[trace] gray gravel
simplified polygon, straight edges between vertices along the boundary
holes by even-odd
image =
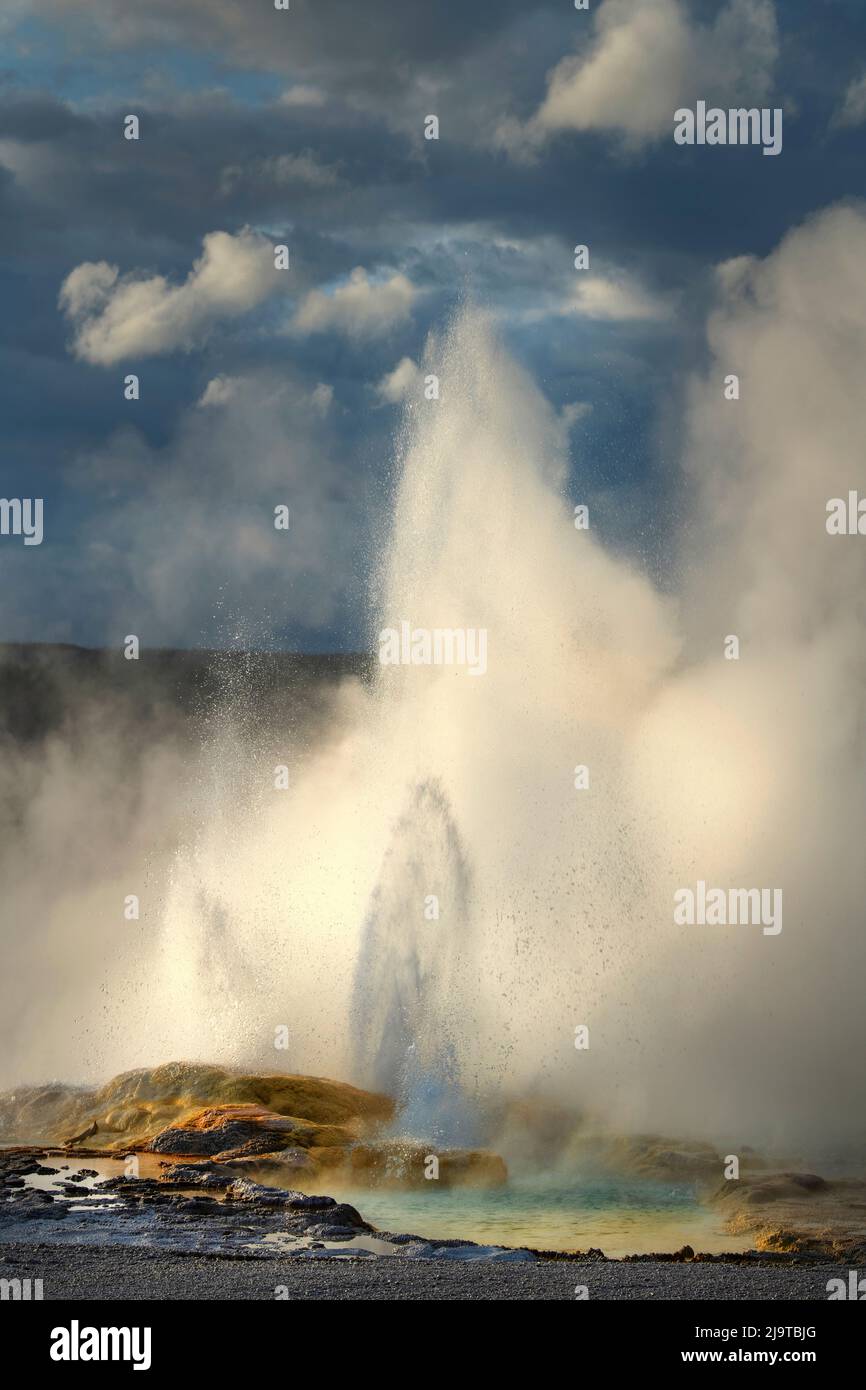
[[[44,1299],[273,1300],[276,1286],[285,1286],[291,1300],[574,1300],[576,1285],[586,1285],[591,1300],[745,1300],[827,1300],[826,1281],[840,1271],[828,1263],[809,1265],[768,1264],[571,1261],[540,1261],[529,1264],[499,1264],[483,1261],[329,1258],[222,1257],[211,1255],[166,1253],[133,1248],[15,1243],[0,1247],[0,1278],[42,1278]]]

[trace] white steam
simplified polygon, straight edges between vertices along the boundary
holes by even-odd
[[[738,261],[720,271],[720,305],[709,326],[713,363],[688,400],[687,516],[675,601],[571,520],[562,422],[476,312],[463,313],[444,341],[428,344],[426,369],[441,377],[441,400],[407,405],[401,473],[374,593],[371,627],[488,629],[487,675],[438,666],[383,667],[372,689],[347,681],[335,701],[325,737],[251,741],[229,726],[192,761],[175,747],[156,748],[136,777],[140,798],[126,793],[109,749],[94,737],[86,763],[58,745],[42,768],[20,767],[34,785],[5,870],[25,886],[8,888],[6,1080],[99,1075],[180,1056],[329,1074],[399,1089],[439,1065],[455,1089],[509,1095],[546,1093],[620,1125],[742,1142],[831,1144],[857,1130],[866,1092],[862,1071],[865,863],[862,851],[866,539],[826,536],[825,502],[865,483],[866,215],[839,207],[795,231],[766,262]],[[770,938],[756,926],[675,926],[672,895],[699,878],[722,887],[783,889],[784,931]],[[123,894],[142,891],[143,922],[118,920]],[[724,400],[723,377],[740,375],[741,400]],[[273,789],[273,766],[290,765],[290,790]],[[728,633],[741,639],[740,661],[723,659]],[[575,765],[589,766],[590,789],[574,790]],[[590,1049],[574,1049],[575,1025],[590,1027]],[[274,1030],[288,1025],[289,1052],[274,1051]],[[431,894],[441,902],[438,921],[424,915]]]

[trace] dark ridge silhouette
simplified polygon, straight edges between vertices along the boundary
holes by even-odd
[[[306,718],[313,716],[335,684],[346,677],[370,678],[376,658],[364,653],[309,653],[270,651],[143,649],[137,661],[127,660],[120,650],[94,649],[65,644],[0,643],[0,742],[34,743],[61,729],[71,733],[77,724],[88,722],[107,706],[120,718],[146,727],[155,723],[198,723],[228,709],[251,723],[267,727],[281,720],[295,720],[302,709]]]

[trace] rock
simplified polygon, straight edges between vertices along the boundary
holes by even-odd
[[[9,1198],[9,1202],[18,1205],[25,1203],[48,1205],[54,1202],[52,1194],[41,1189],[25,1188],[20,1191],[14,1191]]]
[[[319,1223],[308,1228],[307,1234],[314,1235],[332,1241],[344,1241],[356,1238],[360,1231],[350,1226],[331,1226],[323,1223]]]
[[[0,1144],[57,1143],[61,1137],[92,1122],[93,1117],[87,1114],[87,1105],[94,1092],[90,1089],[55,1084],[18,1087],[13,1091],[0,1094]]]
[[[304,1210],[321,1210],[335,1207],[337,1204],[334,1198],[327,1196],[322,1196],[294,1194],[289,1204],[293,1209]]]
[[[486,1150],[453,1149],[437,1150],[433,1145],[398,1139],[375,1143],[359,1143],[352,1146],[345,1158],[344,1164],[353,1181],[378,1186],[425,1187],[429,1181],[425,1175],[428,1158],[432,1153],[438,1160],[438,1181],[441,1186],[459,1186],[492,1187],[504,1185],[509,1177],[506,1165],[501,1156]],[[332,1163],[326,1166],[329,1170],[336,1166]],[[319,1152],[314,1150],[316,1158],[320,1158]]]
[[[293,1176],[312,1175],[317,1171],[317,1166],[308,1151],[298,1148],[288,1148],[281,1151],[250,1156],[222,1158],[221,1163],[225,1170],[242,1175],[250,1172],[256,1178],[271,1178],[279,1185]],[[339,1151],[333,1148],[325,1151],[334,1153]]]
[[[15,1213],[25,1219],[43,1219],[53,1220],[65,1218],[68,1213],[64,1205],[56,1204],[50,1207],[42,1206],[24,1206]]]
[[[5,1182],[12,1178],[21,1179],[34,1174],[46,1174],[55,1172],[55,1169],[44,1168],[37,1159],[29,1155],[10,1152],[12,1153],[0,1153],[0,1182]]]
[[[274,1074],[256,1076],[220,1068],[177,1063],[122,1074],[97,1091],[68,1087],[28,1088],[0,1097],[0,1143],[8,1130],[44,1131],[49,1142],[72,1133],[76,1143],[94,1134],[100,1147],[84,1151],[103,1154],[142,1151],[234,1165],[236,1175],[293,1188],[327,1184],[328,1176],[359,1183],[423,1187],[426,1161],[432,1149],[439,1163],[439,1183],[496,1186],[508,1180],[505,1164],[497,1154],[482,1150],[437,1150],[428,1141],[377,1140],[376,1129],[393,1116],[393,1102],[383,1096],[327,1079]],[[161,1179],[168,1187],[186,1180],[191,1187],[221,1190],[226,1173],[187,1172],[183,1177],[167,1175]],[[123,1188],[125,1198],[134,1197],[135,1189]]]
[[[181,1198],[173,1198],[178,1210],[187,1215],[223,1215],[222,1204],[214,1198],[201,1197],[197,1198]]]
[[[294,1201],[301,1199],[303,1194],[293,1191],[272,1188],[242,1178],[233,1180],[226,1189],[226,1201],[239,1202],[278,1207],[289,1206]]]
[[[352,1138],[349,1131],[308,1122],[279,1114],[257,1105],[221,1105],[208,1108],[165,1129],[152,1140],[149,1147],[152,1152],[210,1156],[227,1159],[275,1152],[285,1148],[307,1147],[312,1144],[334,1147],[348,1144]]]
[[[330,1226],[337,1226],[368,1231],[372,1228],[354,1207],[346,1203],[335,1203],[327,1212],[323,1224]]]
[[[741,1176],[739,1180],[723,1183],[716,1192],[715,1199],[725,1210],[727,1228],[740,1234],[749,1233],[759,1251],[846,1259],[866,1241],[866,1180],[848,1177],[825,1179],[813,1173],[780,1172]]]
[[[67,1210],[66,1204],[61,1200],[56,1201],[52,1195],[39,1189],[28,1189],[12,1194],[8,1200],[8,1208],[16,1219],[60,1219],[66,1216]]]
[[[60,1140],[64,1147],[74,1147],[86,1138],[90,1137],[97,1132],[98,1126],[94,1120],[79,1134]]]
[[[718,1197],[723,1198],[729,1196],[738,1202],[743,1201],[756,1205],[809,1198],[830,1192],[831,1184],[819,1175],[784,1172],[764,1175],[724,1183],[718,1190]]]
[[[325,1210],[314,1210],[307,1208],[300,1208],[296,1202],[292,1204],[293,1210],[289,1218],[289,1224],[292,1229],[316,1238],[326,1240],[345,1240],[373,1230],[356,1209],[349,1204],[332,1202]]]
[[[99,1089],[64,1086],[20,1087],[0,1095],[0,1144],[55,1144],[71,1134],[70,1144],[98,1134],[101,1149],[142,1148],[164,1130],[209,1107],[228,1105],[252,1105],[311,1125],[349,1127],[356,1138],[393,1116],[393,1103],[389,1098],[336,1081],[288,1074],[248,1074],[220,1067],[172,1062],[160,1067],[124,1072]]]
[[[161,1184],[168,1186],[192,1186],[220,1190],[224,1190],[234,1178],[234,1171],[227,1166],[216,1164],[210,1161],[204,1161],[200,1163],[178,1164],[167,1164],[156,1180]]]
[[[809,1174],[792,1173],[785,1175],[795,1186],[809,1193],[828,1190],[829,1186],[828,1181],[819,1175]]]
[[[118,1199],[127,1206],[131,1207],[166,1199],[176,1194],[165,1193],[156,1179],[137,1179],[118,1176],[100,1183],[96,1188],[88,1190],[85,1196],[92,1196],[101,1201],[106,1197]]]
[[[689,1181],[713,1185],[724,1172],[724,1159],[712,1145],[701,1141],[673,1140],[655,1135],[614,1135],[602,1133],[577,1136],[570,1152],[575,1156],[593,1160],[600,1166],[664,1180]],[[755,1165],[758,1160],[749,1159],[750,1167]]]

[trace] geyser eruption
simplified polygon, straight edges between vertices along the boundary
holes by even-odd
[[[399,808],[382,879],[370,906],[354,991],[359,1017],[379,1019],[373,1038],[387,1038],[385,1069],[366,1073],[406,1094],[399,1060],[411,1043],[415,1088],[434,1085],[433,1049],[447,1059],[450,1089],[469,1082],[481,1093],[534,1087],[572,1060],[574,1026],[604,1002],[609,985],[605,941],[628,915],[640,919],[642,907],[635,904],[636,846],[628,812],[619,813],[623,732],[677,648],[665,605],[644,580],[607,556],[589,535],[575,531],[562,489],[567,468],[563,426],[525,374],[501,347],[485,317],[470,311],[427,354],[443,378],[443,399],[408,411],[393,517],[375,586],[375,633],[408,626],[416,633],[484,631],[489,659],[483,675],[464,665],[381,665],[371,708],[371,731]],[[606,777],[589,805],[573,790],[574,764],[605,761]],[[454,970],[456,945],[471,953],[472,975]],[[425,920],[425,904],[432,895],[441,904],[437,920]],[[472,877],[473,905],[465,904],[461,881]],[[412,788],[436,785],[435,797],[413,795]],[[366,1068],[373,1062],[368,1038],[361,1054]],[[421,1026],[421,1037],[406,1037],[407,1023]],[[374,972],[367,974],[367,952],[373,948]],[[437,1000],[449,1001],[447,1024]]]
[[[361,1074],[369,1085],[399,1100],[399,1125],[443,1143],[471,1143],[473,1127],[460,1068],[479,984],[473,968],[473,931],[469,868],[445,798],[437,784],[426,782],[414,788],[396,825],[362,930],[355,980],[353,1015],[355,1056]]]
[[[640,926],[648,910],[640,874],[640,833],[627,799],[627,734],[678,649],[669,608],[644,578],[604,552],[590,533],[576,531],[564,492],[567,459],[564,427],[531,381],[503,349],[483,315],[463,314],[444,341],[431,343],[427,361],[442,374],[443,401],[418,405],[408,413],[399,486],[377,589],[377,627],[431,631],[470,629],[487,633],[487,671],[477,676],[464,666],[382,666],[377,691],[379,733],[396,781],[434,779],[462,842],[472,877],[479,988],[473,991],[458,1037],[457,1054],[479,1089],[527,1091],[545,1083],[579,1105],[588,1101],[587,1079],[574,1077],[574,1029],[606,1007],[613,985],[641,956]],[[424,923],[422,893],[417,894],[410,934],[422,930],[436,952],[444,921]],[[575,764],[604,771],[587,795],[574,791]],[[430,864],[424,892],[445,892]]]
[[[372,588],[371,642],[385,629],[487,632],[486,673],[458,664],[382,665],[371,686],[346,680],[314,734],[294,738],[225,730],[193,759],[170,747],[145,769],[140,822],[104,813],[118,795],[104,753],[107,720],[80,753],[52,750],[50,771],[18,764],[21,785],[6,853],[22,886],[13,895],[7,955],[7,1082],[67,1074],[73,1057],[86,1079],[181,1056],[314,1073],[388,1086],[407,1109],[455,1136],[443,1097],[548,1096],[616,1125],[738,1143],[798,1143],[811,1153],[861,1131],[865,866],[859,843],[864,775],[864,554],[862,537],[830,538],[824,528],[826,498],[866,484],[862,454],[866,401],[856,386],[864,366],[866,216],[841,208],[795,231],[769,259],[724,268],[710,346],[717,356],[688,399],[687,523],[675,599],[600,542],[592,509],[589,532],[573,526],[572,502],[590,500],[590,475],[580,462],[568,498],[565,426],[479,313],[466,311],[427,351],[442,397],[408,406],[392,515]],[[783,889],[784,930],[770,938],[756,926],[677,925],[673,895],[701,880],[725,889]],[[139,884],[148,924],[119,938],[116,909]],[[738,404],[725,401],[719,384],[732,361],[750,387]],[[57,805],[76,806],[79,826],[57,835]],[[290,765],[289,790],[274,790],[272,768]],[[726,635],[741,637],[740,661],[724,660]],[[290,1049],[274,1053],[277,1026],[287,1027]],[[574,1047],[578,1026],[589,1029],[589,1048]]]

